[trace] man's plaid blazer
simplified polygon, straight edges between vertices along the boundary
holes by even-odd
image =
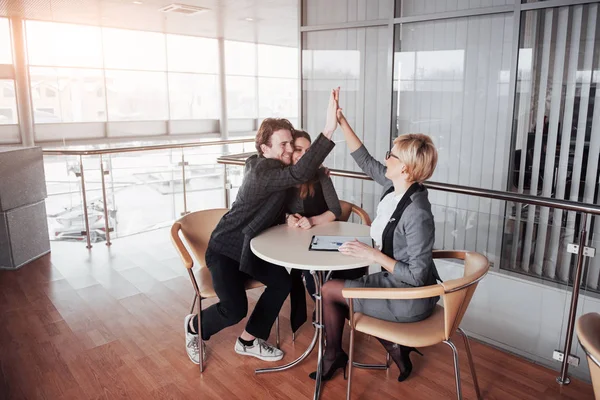
[[[222,218],[211,235],[209,246],[211,250],[240,262],[240,270],[252,276],[255,265],[253,261],[255,257],[250,249],[250,240],[264,230],[282,221],[286,194],[286,189],[305,182],[314,177],[318,169],[335,145],[321,133],[296,165],[284,166],[279,160],[266,158],[256,155],[250,157],[246,162],[244,178],[236,198],[231,208]]]

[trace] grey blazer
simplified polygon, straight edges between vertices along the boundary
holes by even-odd
[[[408,205],[399,220],[389,222],[397,224],[394,230],[393,239],[393,255],[396,262],[393,274],[386,271],[368,275],[360,279],[352,281],[346,281],[345,287],[401,288],[408,287],[417,287],[435,284],[438,276],[432,256],[433,247],[435,238],[435,225],[427,190],[425,189],[412,194]],[[427,318],[432,312],[439,297],[426,299],[404,300],[390,300],[354,299],[355,312],[360,312],[381,319],[397,322],[413,322]],[[392,187],[392,181],[385,177],[386,167],[371,156],[365,147],[361,147],[351,154],[361,169],[375,181],[383,186],[384,193]]]

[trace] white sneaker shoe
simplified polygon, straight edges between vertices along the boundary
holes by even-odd
[[[240,342],[238,337],[234,349],[237,354],[256,357],[264,361],[272,361],[270,362],[278,361],[282,359],[284,354],[281,350],[261,339],[257,338],[254,341],[254,345],[250,346],[246,346]]]
[[[186,349],[188,356],[193,363],[199,364],[200,351],[199,348],[199,335],[190,333],[189,332],[188,328],[190,320],[194,317],[194,314],[190,314],[185,317],[184,322],[184,326],[186,345]]]

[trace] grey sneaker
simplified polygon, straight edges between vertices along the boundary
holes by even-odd
[[[282,359],[284,354],[281,350],[261,339],[256,338],[254,341],[254,345],[250,346],[246,346],[241,343],[239,339],[236,340],[236,343],[234,348],[235,352],[241,355],[252,356],[260,359],[264,361],[278,361]]]
[[[194,317],[194,314],[190,314],[185,317],[184,322],[184,326],[186,345],[186,349],[188,356],[193,363],[199,364],[199,352],[200,354],[199,345],[199,335],[195,334],[189,333],[188,328],[190,320]]]

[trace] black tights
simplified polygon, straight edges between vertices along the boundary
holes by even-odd
[[[323,287],[323,318],[327,343],[324,355],[323,369],[324,373],[328,371],[331,364],[335,358],[344,352],[342,348],[342,337],[345,320],[349,314],[349,308],[345,298],[342,295],[342,290],[344,287],[344,280],[329,280]]]
[[[322,289],[323,301],[323,315],[327,344],[324,355],[323,366],[323,373],[326,373],[335,359],[344,352],[342,348],[342,339],[345,320],[349,314],[349,307],[347,301],[342,295],[342,291],[344,284],[344,280],[331,280],[324,284]],[[388,341],[382,339],[378,339],[401,371],[405,370],[405,366],[402,357],[403,348]]]

